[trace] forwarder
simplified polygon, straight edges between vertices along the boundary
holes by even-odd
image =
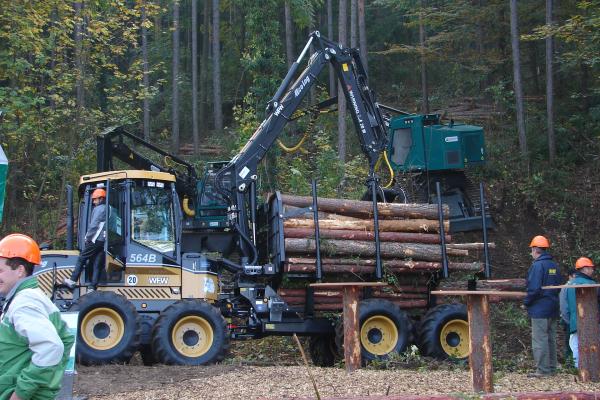
[[[368,186],[372,195],[374,222],[378,223],[376,193],[380,190],[374,169],[378,159],[387,146],[387,125],[368,83],[358,50],[343,47],[314,32],[266,108],[267,116],[241,151],[230,162],[210,165],[201,180],[191,165],[119,128],[107,130],[98,136],[98,173],[82,176],[78,187],[79,207],[78,242],[81,246],[91,210],[91,193],[98,188],[105,189],[107,209],[104,272],[97,290],[88,294],[89,270],[73,294],[56,284],[70,275],[79,252],[71,250],[45,252],[38,276],[41,284],[61,309],[79,311],[78,359],[82,364],[126,363],[135,351],[140,350],[145,361],[172,364],[200,365],[223,360],[231,339],[246,339],[295,333],[315,338],[335,336],[335,319],[317,316],[309,309],[298,310],[287,305],[276,292],[283,275],[284,253],[282,223],[284,211],[276,194],[264,206],[257,203],[257,166],[271,147],[323,69],[332,64],[348,102],[362,150],[369,162]],[[410,326],[392,324],[385,328],[397,339],[386,354],[366,355],[379,358],[406,349]],[[164,158],[161,162],[155,162],[126,145],[127,139]],[[383,275],[379,251],[378,229],[374,230],[377,265],[373,279],[381,280]],[[306,68],[296,77],[301,63],[312,45],[314,50]],[[115,158],[132,166],[135,170],[113,170]],[[378,313],[385,314],[394,307],[382,299]],[[465,320],[466,313],[448,318]],[[393,316],[384,316],[385,320],[394,321]],[[72,233],[67,247],[73,243]]]

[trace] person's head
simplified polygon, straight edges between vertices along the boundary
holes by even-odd
[[[593,275],[595,267],[591,259],[590,259],[586,257],[579,257],[575,263],[575,267],[577,271],[586,275],[591,276]]]
[[[539,235],[534,237],[531,241],[529,246],[531,249],[531,255],[533,259],[537,259],[541,255],[545,253],[550,246],[549,240],[543,236]]]
[[[94,206],[96,206],[104,202],[106,197],[106,192],[104,189],[98,188],[92,192],[92,201]]]
[[[569,268],[568,271],[568,275],[569,279],[573,278],[575,275],[577,271],[577,269],[575,268]]]
[[[11,234],[0,240],[0,294],[7,295],[19,280],[32,275],[34,266],[41,263],[41,253],[38,245],[33,239],[26,235],[20,234]]]

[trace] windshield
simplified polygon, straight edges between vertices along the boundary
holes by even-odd
[[[133,240],[158,251],[162,253],[173,253],[175,250],[175,242],[174,223],[172,201],[170,190],[162,184],[161,187],[137,186],[132,189],[131,210],[132,216],[131,221],[132,225],[131,230]]]

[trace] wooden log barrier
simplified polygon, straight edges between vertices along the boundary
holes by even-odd
[[[363,259],[327,259],[322,259],[323,272],[328,273],[373,273],[375,266],[375,260]],[[414,261],[388,259],[382,260],[384,268],[395,273],[411,273],[434,272],[439,271],[443,268],[440,262]],[[307,273],[316,271],[316,260],[313,258],[299,258],[291,257],[286,260],[286,264],[284,268],[285,272],[300,272]],[[454,271],[477,272],[482,270],[483,266],[479,262],[467,263],[450,262],[448,265],[449,271]],[[466,283],[462,286],[455,289],[460,289],[466,287]]]
[[[469,363],[471,374],[473,391],[478,392],[493,393],[493,380],[492,347],[490,335],[489,312],[489,307],[488,296],[498,296],[506,298],[523,298],[527,294],[524,292],[506,292],[487,290],[483,291],[479,291],[457,290],[459,291],[432,291],[431,294],[436,295],[451,296],[455,295],[467,297],[467,305],[469,329],[469,340],[470,346]]]
[[[437,220],[425,219],[414,219],[410,220],[379,220],[379,232],[398,232],[439,233],[439,223]],[[373,220],[344,221],[329,219],[319,220],[319,225],[320,229],[364,231],[374,231],[374,224]],[[301,228],[314,229],[314,221],[311,219],[292,219],[284,220],[284,228]],[[446,233],[449,229],[449,221],[444,221],[444,230]]]
[[[437,234],[401,232],[400,232],[380,232],[379,237],[381,241],[411,243],[440,244],[440,236]],[[352,230],[330,229],[320,229],[319,234],[321,239],[361,240],[366,241],[374,240],[374,232],[365,230]],[[300,228],[287,227],[283,229],[285,238],[314,238],[314,228]],[[445,239],[448,244],[451,240],[451,235],[446,235]]]
[[[600,288],[600,284],[583,284],[581,285],[571,285],[543,286],[542,289],[551,289],[572,288],[576,288],[577,318],[578,349],[579,351],[579,377],[582,382],[600,382],[600,320],[597,297],[597,293]]]
[[[314,283],[310,285],[316,289],[343,289],[343,313],[344,335],[344,356],[346,367],[348,373],[360,368],[361,364],[361,356],[359,332],[360,325],[358,316],[359,314],[359,288],[382,286],[387,286],[387,284],[382,282],[339,282],[335,283]]]

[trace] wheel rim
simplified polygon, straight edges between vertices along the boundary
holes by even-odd
[[[197,316],[186,316],[178,321],[175,325],[172,331],[172,342],[176,351],[185,356],[193,358],[201,356],[208,352],[212,345],[214,336],[212,327],[208,321],[201,317]]]
[[[113,348],[120,343],[123,337],[125,325],[122,316],[116,311],[109,308],[96,308],[87,313],[83,319],[81,325],[81,336],[84,342],[90,347],[95,350],[100,350],[105,351]]]
[[[440,340],[441,346],[445,353],[449,356],[457,358],[466,358],[469,354],[469,327],[467,321],[460,319],[456,319],[448,322],[444,325],[440,332]]]
[[[399,335],[398,330],[395,324],[390,318],[380,315],[373,316],[366,320],[361,327],[360,336],[362,345],[366,351],[372,354],[380,356],[388,354],[394,350],[398,342]]]

